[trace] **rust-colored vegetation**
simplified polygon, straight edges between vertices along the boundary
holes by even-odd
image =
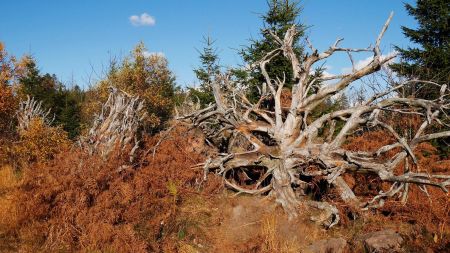
[[[371,230],[376,230],[386,226],[393,225],[400,229],[400,224],[404,224],[404,228],[410,226],[408,246],[412,249],[420,249],[433,248],[439,251],[445,249],[450,244],[450,196],[439,188],[431,187],[420,187],[410,184],[408,197],[406,202],[402,202],[400,198],[387,200],[386,205],[379,210],[378,215],[372,217],[369,228]],[[408,164],[411,170],[429,173],[446,173],[450,172],[450,157],[441,157],[436,147],[426,142],[418,145],[415,154],[419,164]],[[376,130],[366,132],[358,136],[353,137],[349,139],[345,147],[350,150],[373,151],[384,145],[391,143],[396,139],[385,131]],[[346,175],[344,178],[358,195],[365,196],[369,199],[377,194],[380,190],[387,191],[391,185],[387,183],[381,184],[377,179],[368,175]],[[413,117],[397,117],[394,122],[395,114],[389,121],[395,123],[394,126],[406,132],[409,131],[412,133],[418,129],[420,121]],[[397,168],[398,172],[405,170],[405,163]],[[386,154],[387,157],[394,155],[397,151],[393,150]],[[341,206],[340,210],[347,210],[345,206]]]
[[[197,252],[205,249],[218,250],[222,249],[228,252],[298,252],[311,242],[337,235],[350,240],[361,233],[391,227],[408,235],[408,246],[420,249],[431,248],[442,250],[448,245],[449,225],[449,198],[437,189],[428,188],[429,197],[415,187],[411,187],[408,204],[403,205],[397,201],[388,202],[379,213],[365,213],[355,221],[349,218],[335,230],[327,232],[310,223],[306,216],[296,223],[289,223],[286,218],[274,216],[273,206],[243,198],[229,199],[221,197],[221,180],[210,175],[207,182],[202,182],[203,172],[192,166],[204,161],[209,151],[199,132],[178,126],[169,133],[146,138],[140,161],[129,167],[122,167],[124,158],[114,154],[107,162],[95,156],[90,156],[74,148],[62,149],[51,160],[33,162],[20,172],[7,165],[0,170],[0,235],[2,252],[151,252]],[[386,143],[390,139],[383,131],[373,131],[353,138],[347,143],[347,148],[357,147],[369,150]],[[423,156],[417,154],[420,164],[437,164],[439,170],[449,170],[445,165],[449,160],[439,161],[432,145],[423,144],[419,150],[431,154]],[[371,177],[355,177],[347,176],[346,181],[369,182],[368,184],[350,184],[357,193],[365,192],[368,198],[375,195],[380,189],[370,183]],[[343,213],[349,210],[345,207],[338,205]],[[298,231],[304,231],[304,235],[298,237]],[[437,202],[446,208],[440,208]]]
[[[176,232],[174,221],[178,211],[178,207],[188,192],[195,192],[204,186],[196,183],[199,178],[197,171],[189,167],[202,161],[205,150],[198,136],[181,134],[187,130],[179,127],[159,146],[154,157],[151,152],[141,159],[139,166],[126,168],[120,167],[123,159],[116,156],[105,162],[97,157],[91,157],[81,152],[73,150],[63,150],[52,160],[46,163],[37,163],[23,170],[20,181],[11,169],[5,167],[1,171],[4,175],[1,186],[3,191],[8,191],[7,196],[2,196],[2,218],[6,213],[15,214],[10,218],[0,220],[0,236],[9,238],[9,244],[1,244],[2,251],[46,252],[65,251],[74,251],[91,252],[95,251],[130,252],[174,251],[177,247]],[[158,136],[146,139],[145,147],[151,148],[158,140]]]

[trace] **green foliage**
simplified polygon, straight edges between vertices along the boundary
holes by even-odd
[[[409,79],[417,79],[437,82],[442,85],[450,82],[450,22],[450,3],[446,0],[418,0],[416,8],[409,4],[405,4],[406,9],[410,15],[414,17],[418,23],[418,28],[414,29],[402,27],[404,35],[417,45],[416,47],[409,47],[406,49],[396,48],[400,53],[402,62],[391,65],[392,69],[400,75]],[[420,98],[432,99],[436,98],[439,94],[440,87],[428,85],[424,87],[424,84],[419,83],[409,85],[405,91],[405,96],[413,95]]]
[[[344,94],[346,93],[340,93],[337,98],[333,100],[329,99],[326,100],[317,106],[311,113],[311,120],[314,120],[324,115],[325,114],[330,113],[334,111],[345,109],[349,107],[348,97]]]
[[[409,14],[413,16],[418,23],[418,28],[414,29],[402,27],[404,35],[417,45],[416,47],[408,47],[407,49],[395,48],[400,52],[401,62],[396,64],[392,64],[391,67],[399,75],[408,79],[416,79],[428,81],[433,81],[441,85],[450,83],[450,3],[446,0],[418,0],[416,7],[409,4],[404,5]],[[405,96],[413,96],[426,99],[436,99],[439,95],[440,87],[438,86],[421,83],[415,83],[407,86],[402,95]],[[433,141],[433,145],[437,147],[443,157],[450,155],[450,138],[446,138]],[[449,124],[450,120],[445,123]]]
[[[46,110],[50,109],[55,118],[54,123],[56,125],[61,125],[64,130],[68,132],[70,138],[74,138],[80,134],[80,126],[81,104],[83,96],[83,93],[77,85],[72,89],[68,89],[60,82],[58,80],[56,76],[48,74],[41,75],[34,59],[29,56],[24,65],[24,74],[19,79],[19,85],[18,94],[23,100],[27,95],[33,97],[37,100],[42,102],[43,106]]]
[[[240,53],[243,59],[248,65],[252,65],[260,60],[269,52],[279,47],[275,40],[267,31],[270,30],[282,39],[288,29],[294,25],[298,28],[298,33],[294,40],[294,52],[300,57],[303,53],[303,46],[299,43],[302,36],[304,36],[304,26],[298,20],[301,10],[298,6],[298,1],[280,0],[271,0],[268,2],[269,8],[267,13],[262,16],[264,27],[261,31],[261,39],[251,39],[251,45],[244,48]],[[281,54],[272,59],[272,61],[266,66],[269,76],[282,79],[286,74],[286,87],[291,88],[294,83],[291,62]],[[248,78],[250,91],[249,98],[254,101],[258,95],[258,89],[264,82],[264,78],[259,70],[254,70],[247,76],[242,76],[243,73],[239,72],[241,78]]]
[[[80,135],[81,127],[81,106],[84,99],[84,93],[78,86],[74,86],[74,88],[70,89],[63,89],[62,93],[63,103],[59,114],[57,120],[62,124],[63,128],[68,134],[69,138],[73,139]]]
[[[214,98],[212,90],[211,83],[214,79],[215,75],[219,73],[220,69],[219,62],[218,64],[219,59],[216,48],[214,46],[214,41],[209,37],[204,37],[204,47],[202,52],[199,52],[200,56],[201,66],[193,71],[200,82],[200,87],[196,88],[190,88],[189,92],[191,96],[194,100],[198,99],[202,107],[204,107],[213,102],[214,102]]]
[[[28,95],[35,98],[36,100],[41,101],[46,108],[53,108],[57,102],[58,91],[62,89],[62,85],[57,79],[55,75],[45,74],[46,75],[41,75],[39,70],[34,59],[29,57],[25,64],[25,75],[19,79],[20,85],[19,90],[19,94],[22,98]]]

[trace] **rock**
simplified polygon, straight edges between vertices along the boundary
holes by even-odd
[[[395,252],[403,252],[401,246],[403,242],[403,238],[397,233],[391,229],[379,231],[364,235],[363,238],[364,245],[367,251],[372,253],[390,252],[388,253]]]
[[[306,248],[304,252],[307,253],[344,253],[347,246],[347,242],[345,239],[339,238],[332,238],[330,239],[329,239],[317,241],[312,244]]]

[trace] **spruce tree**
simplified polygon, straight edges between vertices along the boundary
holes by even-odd
[[[408,79],[416,79],[429,81],[433,81],[441,85],[450,83],[450,51],[449,47],[450,35],[450,2],[447,0],[418,0],[416,7],[409,4],[405,4],[406,11],[415,18],[418,23],[417,29],[402,27],[404,35],[417,45],[406,49],[396,48],[400,53],[401,59],[401,63],[392,64],[391,68],[399,75]],[[429,99],[438,98],[440,87],[421,83],[416,83],[408,86],[403,95]]]
[[[407,85],[403,92],[402,96],[412,96],[427,99],[436,99],[439,95],[441,85],[450,83],[450,3],[446,0],[418,0],[415,7],[409,4],[404,4],[408,13],[415,18],[418,23],[418,27],[414,29],[402,26],[403,34],[418,46],[403,49],[398,47],[396,49],[400,52],[401,62],[396,64],[392,64],[391,67],[397,74],[407,79],[416,79],[436,82],[439,86],[423,83],[414,83]],[[445,138],[432,141],[433,145],[438,148],[441,156],[445,157],[450,155],[450,138]],[[446,124],[450,124],[450,120],[447,120]]]
[[[280,0],[270,0],[268,3],[269,9],[266,14],[262,15],[264,26],[261,30],[261,39],[252,39],[250,45],[242,49],[240,53],[243,59],[248,65],[252,65],[264,57],[269,52],[280,47],[268,31],[274,32],[278,37],[283,38],[290,27],[296,25],[298,32],[293,44],[295,45],[294,50],[299,57],[303,54],[303,48],[300,44],[301,37],[304,36],[304,25],[299,22],[299,16],[301,12],[298,1]],[[283,79],[286,75],[286,87],[290,89],[295,81],[293,77],[292,68],[289,60],[280,53],[267,66],[267,70],[270,77]],[[250,98],[255,97],[258,93],[258,87],[264,83],[264,76],[257,70],[253,70],[248,77],[250,80],[249,85],[252,94],[248,94]]]
[[[62,91],[62,100],[63,104],[61,105],[61,109],[58,118],[59,122],[63,125],[63,129],[69,134],[69,138],[73,139],[77,137],[80,133],[81,129],[81,107],[83,100],[84,96],[84,92],[80,88],[80,87],[76,85],[72,88],[67,90],[67,88]]]
[[[194,72],[201,85],[197,88],[190,88],[190,94],[194,99],[198,99],[203,107],[213,102],[214,101],[214,97],[212,92],[211,83],[214,79],[215,75],[220,72],[219,58],[217,52],[217,50],[214,46],[214,42],[209,36],[204,38],[204,46],[203,51],[199,51],[200,57],[201,66],[193,71]]]

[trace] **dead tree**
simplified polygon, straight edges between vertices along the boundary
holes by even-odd
[[[87,136],[81,142],[87,149],[90,154],[100,154],[105,160],[111,152],[116,148],[122,151],[128,148],[132,147],[129,153],[130,162],[133,162],[135,155],[140,143],[139,130],[146,115],[144,105],[144,101],[137,96],[130,95],[123,91],[110,86],[110,94],[107,101],[102,106],[100,114],[96,115],[94,122]]]
[[[54,119],[54,116],[51,120],[49,117],[51,111],[50,109],[46,111],[42,106],[42,101],[38,101],[31,97],[27,95],[27,100],[20,102],[18,112],[17,110],[18,130],[20,131],[27,130],[32,120],[38,118],[43,120],[46,125],[51,125]]]
[[[312,111],[320,104],[358,80],[377,71],[396,56],[381,56],[380,43],[393,15],[392,13],[384,25],[373,46],[358,49],[341,47],[342,39],[339,39],[325,51],[319,52],[309,43],[310,52],[300,59],[294,52],[292,43],[297,31],[296,27],[291,27],[282,39],[270,32],[280,47],[268,53],[259,61],[259,70],[265,78],[258,101],[254,104],[246,96],[246,86],[232,81],[229,74],[219,74],[211,84],[216,102],[210,106],[179,118],[204,130],[209,140],[221,138],[227,140],[227,146],[221,148],[221,153],[211,157],[202,165],[206,173],[213,171],[223,176],[225,185],[239,193],[256,194],[270,193],[290,216],[296,216],[300,201],[299,194],[293,189],[300,189],[307,184],[302,178],[309,177],[319,177],[324,178],[339,191],[342,199],[362,208],[377,207],[385,198],[400,194],[407,197],[409,184],[438,187],[447,193],[450,182],[450,176],[430,174],[406,169],[402,174],[395,174],[395,169],[406,162],[418,162],[413,152],[419,143],[442,137],[450,136],[450,131],[430,132],[432,124],[444,124],[441,118],[446,117],[450,107],[449,90],[446,85],[442,86],[440,98],[432,101],[414,98],[402,98],[391,95],[403,87],[404,83],[376,94],[362,103],[349,108],[333,111],[316,118],[310,116]],[[312,67],[336,53],[347,53],[353,65],[352,53],[373,52],[373,60],[364,67],[357,69],[353,66],[353,72],[346,74],[311,79]],[[352,152],[342,148],[344,140],[360,127],[378,127],[384,129],[395,137],[396,142],[382,147],[375,152]],[[381,193],[370,201],[363,204],[340,175],[351,172],[377,175],[383,181],[392,183],[391,190]],[[291,90],[292,97],[287,106],[280,100],[286,78],[269,76],[266,67],[273,57],[282,54],[289,59],[294,73],[295,83]],[[383,115],[390,112],[419,115],[423,118],[423,122],[413,138],[405,139],[391,126],[383,121]],[[333,218],[327,221],[328,227],[336,224],[339,219],[336,207],[324,202],[307,202],[314,206],[328,211]],[[314,83],[327,80],[327,84],[310,94]],[[237,148],[238,142],[242,143],[243,138],[249,147],[244,150]],[[388,159],[382,155],[387,152],[397,150],[396,154]],[[263,101],[272,100],[274,106],[268,107],[263,106]],[[335,127],[337,121],[343,121],[343,126],[338,132]],[[323,130],[327,131],[327,136],[319,137]],[[238,174],[241,180],[230,178]],[[245,180],[254,182],[246,185]],[[259,174],[256,180],[254,174]]]

